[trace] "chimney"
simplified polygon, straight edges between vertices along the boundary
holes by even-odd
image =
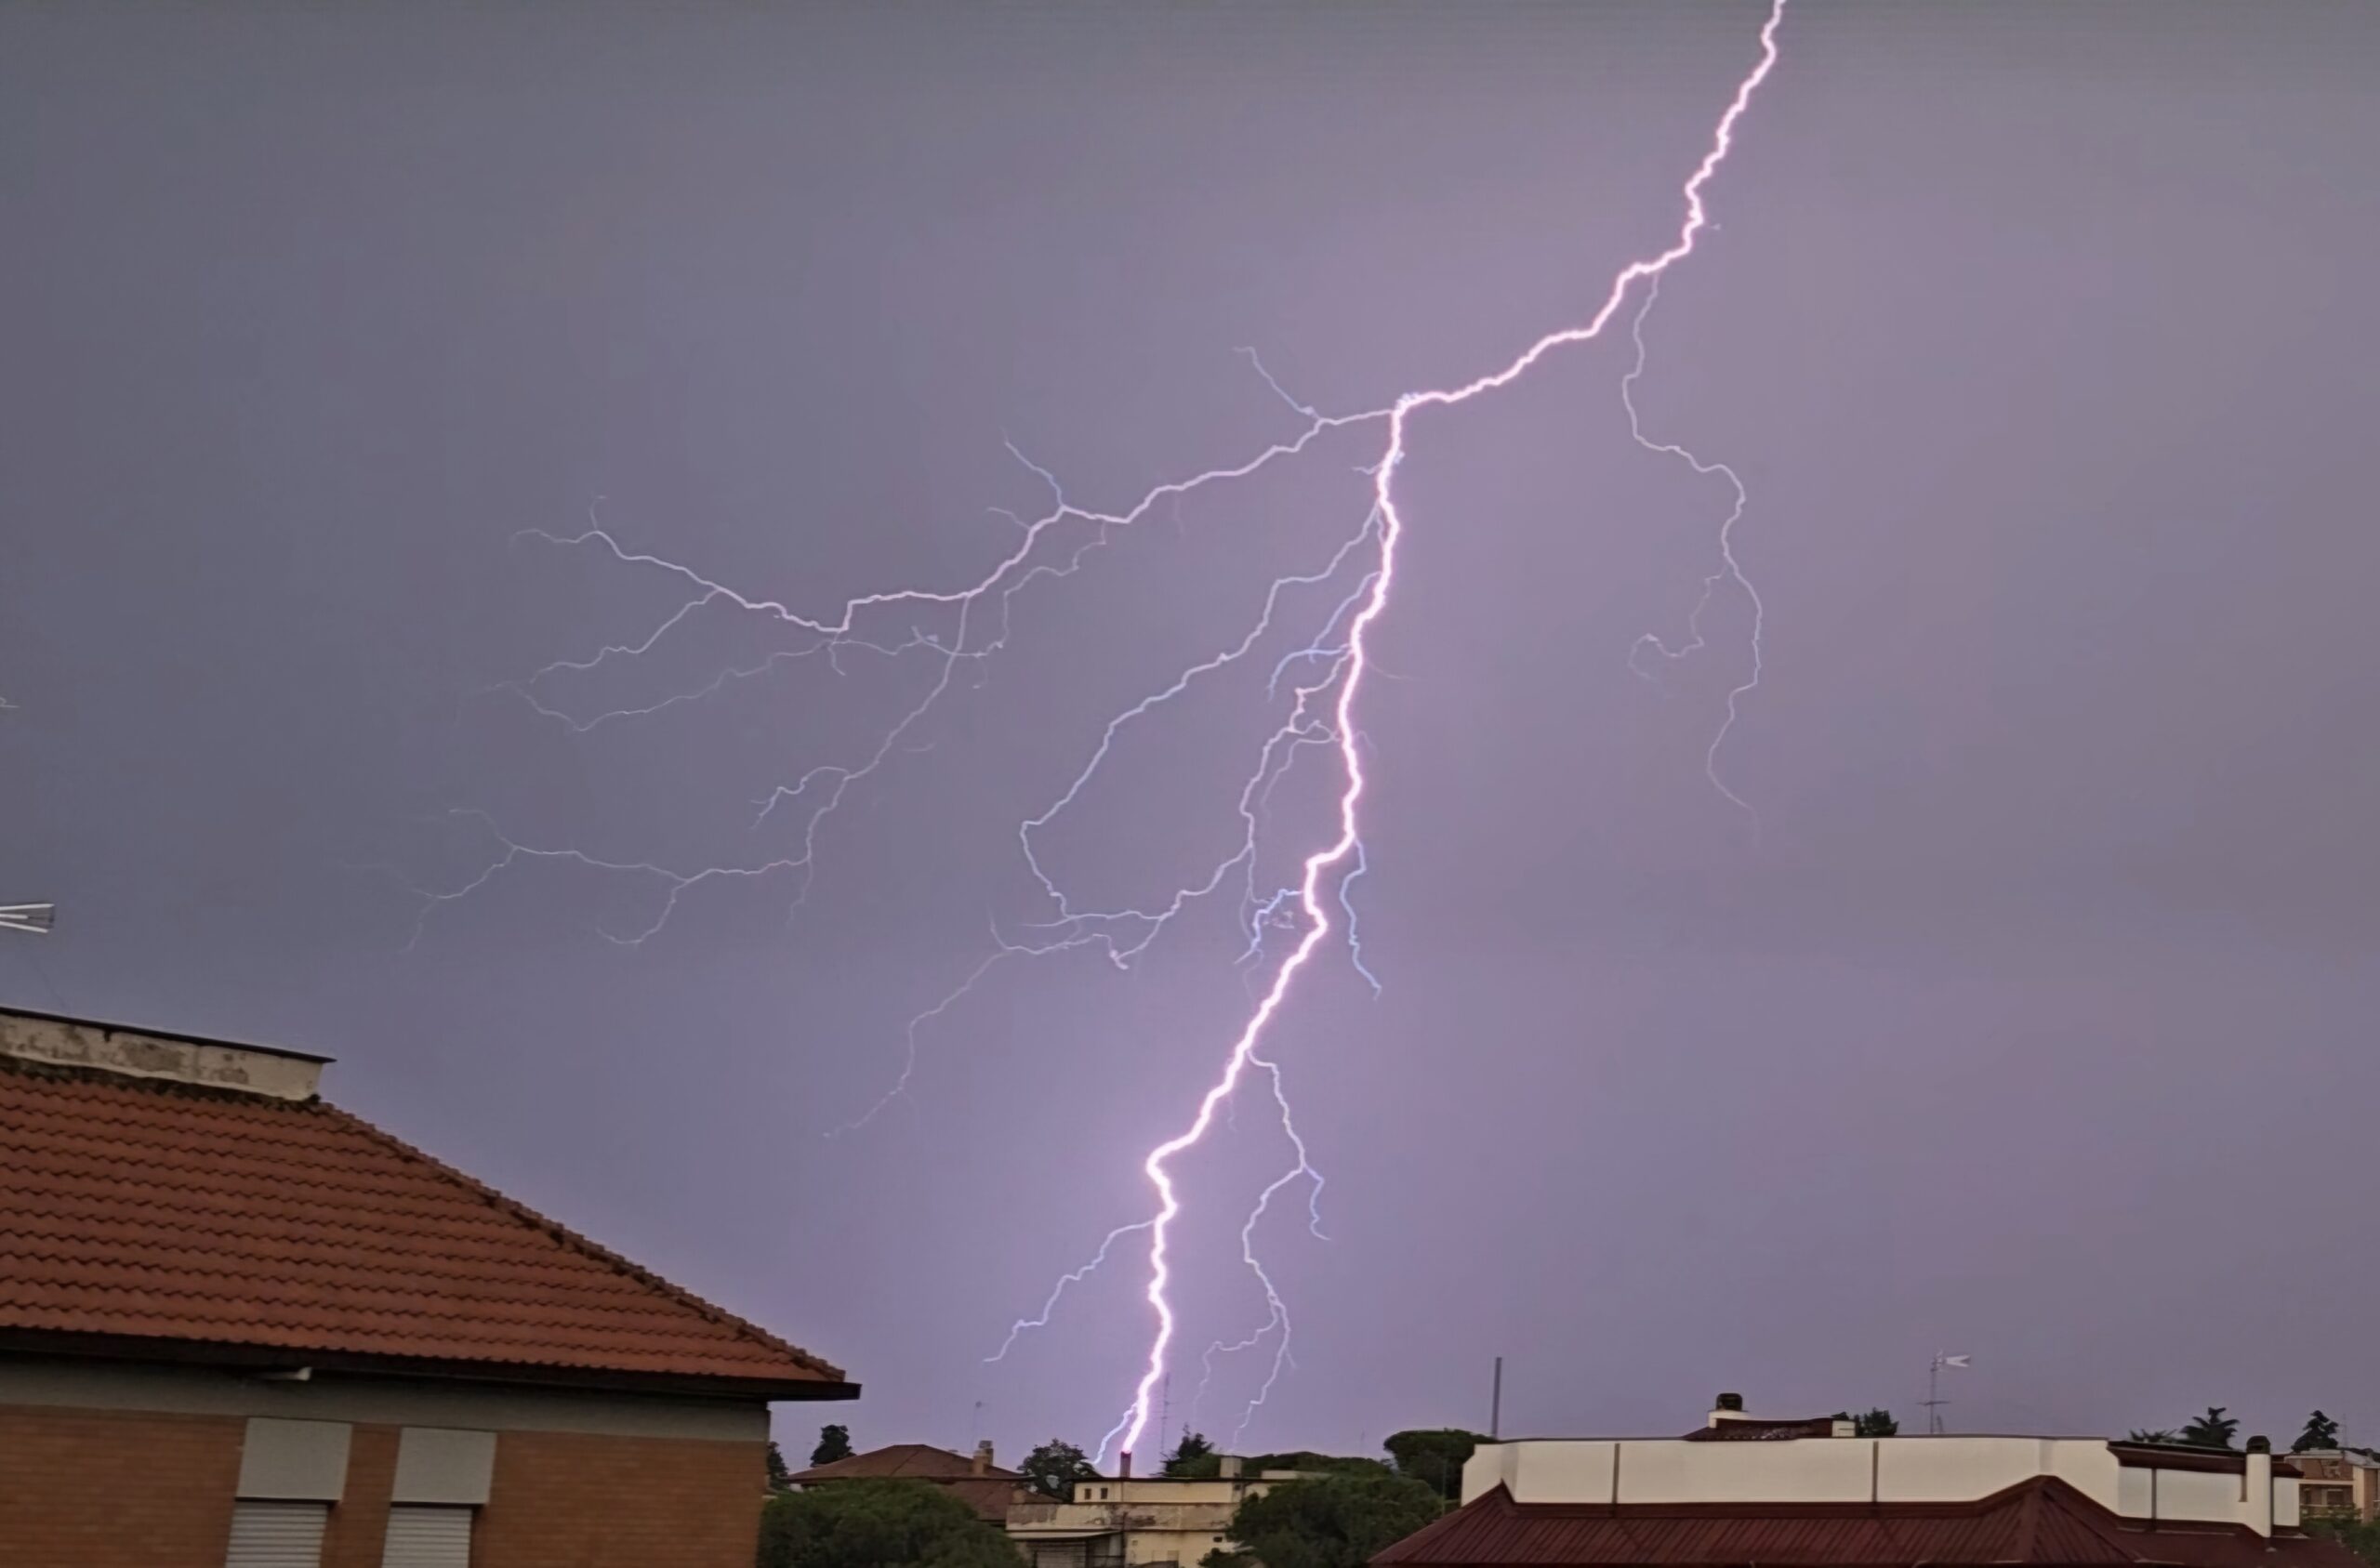
[[[1707,1426],[1714,1428],[1726,1420],[1745,1419],[1743,1397],[1738,1392],[1722,1392],[1716,1396],[1713,1408],[1708,1416]]]
[[[2269,1440],[2263,1436],[2253,1436],[2247,1442],[2243,1483],[2245,1522],[2250,1529],[2261,1536],[2270,1537],[2274,1530],[2273,1462]]]
[[[314,1098],[321,1071],[330,1059],[280,1048],[199,1039],[0,1008],[0,1056],[146,1080],[176,1082],[286,1100],[304,1101]]]
[[[1119,1454],[1118,1480],[1129,1481],[1131,1477],[1131,1454],[1128,1451],[1124,1451]]]
[[[971,1461],[971,1475],[977,1477],[985,1476],[994,1464],[994,1449],[991,1441],[985,1440],[978,1443]]]
[[[1221,1478],[1227,1481],[1239,1479],[1242,1472],[1242,1460],[1240,1456],[1228,1455],[1219,1457],[1219,1474]]]

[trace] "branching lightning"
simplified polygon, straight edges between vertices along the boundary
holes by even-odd
[[[1692,252],[1697,236],[1708,224],[1701,192],[1731,149],[1734,127],[1778,60],[1776,36],[1786,0],[1776,0],[1760,34],[1761,55],[1716,125],[1711,148],[1683,188],[1687,213],[1675,241],[1658,255],[1622,268],[1599,310],[1584,324],[1543,336],[1502,369],[1457,387],[1407,392],[1390,409],[1387,446],[1374,472],[1374,506],[1381,523],[1379,559],[1369,590],[1347,626],[1343,679],[1338,682],[1334,726],[1346,784],[1340,798],[1338,837],[1306,858],[1298,898],[1304,916],[1304,933],[1278,968],[1187,1128],[1148,1153],[1143,1167],[1160,1202],[1149,1233],[1149,1282],[1145,1294],[1158,1324],[1131,1403],[1101,1446],[1131,1454],[1147,1430],[1154,1392],[1165,1371],[1177,1323],[1170,1297],[1170,1230],[1183,1208],[1168,1166],[1204,1137],[1220,1104],[1232,1094],[1290,988],[1332,929],[1325,885],[1330,874],[1356,853],[1360,840],[1358,809],[1368,785],[1355,737],[1355,705],[1367,672],[1367,635],[1386,610],[1395,575],[1397,547],[1405,525],[1395,496],[1395,475],[1405,459],[1409,419],[1421,409],[1456,405],[1512,384],[1552,350],[1595,338],[1623,305],[1632,283],[1652,281]]]
[[[906,1090],[917,1064],[919,1030],[959,1006],[996,966],[1084,948],[1127,968],[1191,905],[1233,886],[1250,989],[1250,1012],[1185,1127],[1147,1152],[1141,1167],[1157,1201],[1154,1213],[1110,1229],[1089,1261],[1058,1277],[1036,1315],[1017,1320],[991,1361],[1053,1320],[1067,1295],[1110,1261],[1128,1238],[1145,1238],[1145,1298],[1155,1326],[1131,1397],[1098,1451],[1132,1453],[1144,1439],[1177,1337],[1172,1242],[1184,1205],[1171,1166],[1204,1138],[1252,1070],[1265,1074],[1292,1160],[1259,1194],[1239,1231],[1240,1257],[1266,1304],[1265,1321],[1243,1338],[1212,1342],[1201,1361],[1270,1345],[1270,1367],[1238,1421],[1243,1432],[1292,1363],[1290,1311],[1257,1250],[1256,1234],[1277,1197],[1303,1185],[1309,1232],[1321,1237],[1321,1177],[1295,1124],[1280,1067],[1264,1042],[1301,977],[1342,927],[1351,967],[1378,993],[1358,937],[1353,887],[1368,870],[1359,810],[1370,787],[1356,705],[1368,679],[1380,672],[1369,639],[1391,604],[1406,523],[1395,489],[1416,414],[1462,404],[1512,385],[1554,350],[1599,338],[1639,283],[1647,286],[1631,330],[1638,355],[1620,389],[1637,442],[1734,485],[1737,505],[1720,532],[1721,569],[1706,580],[1679,648],[1647,635],[1630,653],[1640,675],[1646,651],[1671,661],[1702,647],[1701,615],[1722,585],[1739,586],[1754,609],[1752,676],[1734,692],[1705,760],[1713,785],[1741,807],[1716,770],[1719,749],[1760,676],[1761,605],[1731,547],[1745,494],[1733,470],[1644,436],[1633,395],[1646,362],[1642,327],[1663,272],[1691,254],[1708,224],[1703,191],[1729,153],[1737,125],[1778,61],[1777,37],[1787,0],[1771,0],[1755,64],[1739,83],[1682,194],[1686,216],[1670,245],[1622,269],[1588,321],[1544,335],[1500,369],[1464,383],[1406,392],[1385,407],[1329,415],[1289,393],[1249,349],[1250,366],[1298,420],[1297,431],[1242,462],[1165,482],[1118,512],[1077,506],[1049,469],[1009,449],[1051,491],[1049,507],[1031,518],[1000,510],[1016,535],[986,573],[960,587],[907,587],[858,596],[814,614],[737,589],[689,565],[628,546],[595,518],[575,534],[529,530],[520,536],[554,547],[600,551],[619,567],[675,585],[679,601],[642,633],[488,690],[519,699],[542,718],[578,734],[704,701],[798,662],[823,656],[839,676],[846,654],[866,654],[902,671],[923,663],[924,681],[889,728],[849,755],[810,764],[756,799],[753,827],[779,836],[783,847],[737,863],[681,868],[512,837],[483,811],[453,812],[496,846],[478,872],[446,888],[411,888],[419,903],[416,942],[432,916],[517,865],[549,860],[651,882],[658,895],[650,920],[610,940],[636,946],[661,931],[694,889],[725,878],[783,882],[798,908],[816,867],[822,829],[855,790],[904,750],[966,666],[979,665],[1007,645],[1016,598],[1034,584],[1074,576],[1091,553],[1167,507],[1298,458],[1330,433],[1382,428],[1366,514],[1328,560],[1274,581],[1257,601],[1247,630],[1109,719],[1064,789],[1016,828],[1020,853],[1049,914],[1021,942],[992,929],[992,951],[908,1025],[904,1065],[880,1100],[842,1130],[862,1127]],[[1278,720],[1256,751],[1235,804],[1238,825],[1180,887],[1113,905],[1079,899],[1044,862],[1042,840],[1100,775],[1119,737],[1203,681],[1253,658],[1274,659],[1263,692]],[[781,629],[793,645],[643,705],[585,711],[550,694],[555,687],[645,656],[706,616],[744,616]],[[1305,756],[1336,754],[1333,836],[1300,857],[1289,886],[1271,887],[1259,854],[1273,793]],[[1286,605],[1315,592],[1332,606],[1312,636],[1276,654]]]
[[[1643,304],[1632,320],[1631,334],[1636,358],[1620,386],[1633,440],[1647,451],[1681,460],[1699,476],[1723,478],[1733,492],[1733,504],[1717,534],[1720,566],[1703,578],[1699,595],[1687,616],[1687,638],[1673,648],[1654,633],[1643,634],[1631,650],[1631,668],[1651,679],[1639,658],[1647,651],[1673,664],[1707,647],[1701,621],[1721,584],[1733,582],[1750,603],[1753,618],[1749,641],[1751,670],[1746,679],[1727,692],[1725,717],[1709,744],[1705,757],[1705,774],[1718,793],[1751,816],[1756,831],[1759,818],[1753,808],[1721,779],[1717,767],[1718,755],[1739,717],[1740,701],[1758,688],[1763,669],[1765,604],[1733,551],[1733,532],[1748,507],[1748,495],[1740,478],[1725,463],[1706,462],[1681,445],[1655,441],[1645,435],[1633,392],[1646,369],[1646,350],[1642,329],[1659,298],[1659,277],[1649,279]]]

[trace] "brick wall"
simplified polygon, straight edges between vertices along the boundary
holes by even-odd
[[[221,1568],[228,1537],[245,1423],[241,1418],[47,1408],[0,1407],[0,1562],[39,1568]]]
[[[0,1564],[28,1568],[222,1568],[246,1423],[242,1418],[0,1405]],[[764,1484],[763,1443],[507,1430],[497,1437],[491,1495],[475,1532],[473,1562],[481,1568],[751,1568]],[[330,1514],[323,1568],[378,1568],[400,1436],[396,1426],[354,1425],[343,1498]]]
[[[323,1568],[381,1568],[387,1518],[394,1480],[400,1429],[393,1426],[357,1424],[350,1428],[349,1462],[341,1502],[331,1510],[324,1543]]]
[[[481,1520],[474,1561],[503,1568],[751,1568],[757,1547],[759,1516],[765,1488],[765,1443],[506,1431],[496,1443],[491,1498]]]

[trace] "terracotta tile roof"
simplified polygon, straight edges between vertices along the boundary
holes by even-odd
[[[1011,1504],[1022,1496],[1035,1496],[1025,1491],[1018,1482],[987,1478],[969,1478],[936,1483],[962,1500],[985,1522],[1005,1526]]]
[[[851,1396],[840,1369],[693,1296],[336,1107],[0,1059],[0,1337],[193,1356],[197,1346],[328,1364],[370,1364],[613,1386],[681,1387],[785,1399]]]
[[[1014,1471],[989,1465],[982,1475],[975,1474],[972,1458],[930,1444],[895,1444],[809,1469],[789,1477],[795,1484],[809,1485],[860,1479],[909,1479],[932,1482],[959,1497],[986,1522],[1005,1524],[1011,1504],[1018,1496],[1021,1476]]]
[[[1501,1486],[1373,1557],[1373,1568],[1980,1568],[1991,1564],[2040,1564],[2061,1568],[2132,1568],[2144,1563],[2188,1568],[2356,1568],[2358,1560],[2335,1543],[2284,1530],[2267,1539],[2240,1525],[2159,1522],[2121,1518],[2061,1480],[2039,1476],[1976,1502],[1926,1504],[1522,1505]]]
[[[979,1477],[970,1457],[922,1443],[889,1445],[809,1469],[789,1477],[794,1483],[806,1484],[826,1481],[873,1478],[903,1478],[939,1481],[993,1478],[1006,1482],[1020,1479],[1017,1472],[992,1465]]]

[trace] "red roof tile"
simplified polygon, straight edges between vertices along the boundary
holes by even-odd
[[[791,1475],[794,1483],[805,1484],[826,1481],[873,1478],[904,1478],[940,1481],[991,1478],[1006,1481],[1019,1479],[1017,1472],[991,1465],[979,1478],[970,1457],[928,1444],[909,1443],[887,1446],[814,1467]]]
[[[509,1367],[560,1381],[686,1385],[779,1398],[849,1397],[840,1369],[680,1289],[336,1107],[0,1060],[0,1335],[74,1345],[74,1337],[274,1351],[322,1363],[346,1358],[493,1374]]]
[[[1012,1502],[1018,1495],[1019,1473],[992,1465],[977,1476],[971,1458],[929,1444],[895,1444],[808,1469],[788,1478],[796,1484],[808,1485],[865,1479],[907,1479],[931,1482],[956,1496],[986,1522],[1004,1523]]]
[[[2268,1539],[2238,1525],[2157,1522],[2121,1518],[2061,1480],[2042,1476],[1972,1503],[1854,1505],[1806,1504],[1522,1505],[1501,1486],[1373,1557],[1373,1568],[1979,1568],[1990,1564],[2042,1564],[2063,1568],[2130,1568],[2142,1563],[2188,1568],[2355,1568],[2358,1561],[2336,1543],[2282,1530]]]

